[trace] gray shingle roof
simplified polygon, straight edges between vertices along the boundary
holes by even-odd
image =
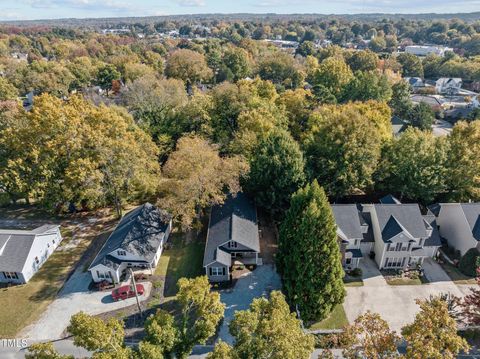
[[[401,204],[401,201],[397,199],[397,198],[390,194],[383,197],[379,200],[380,203],[385,204]]]
[[[203,265],[205,266],[215,261],[221,261],[226,262],[226,257],[216,248],[229,241],[234,241],[260,253],[259,235],[258,230],[256,208],[252,201],[243,193],[239,193],[235,196],[228,196],[223,205],[214,206],[211,211]]]
[[[108,254],[118,249],[123,249],[132,254],[142,257],[145,262],[151,262],[153,259],[160,245],[171,219],[170,215],[149,203],[147,203],[132,210],[125,215],[111,234],[89,268],[90,269],[99,264],[115,268],[122,262]]]
[[[363,239],[363,234],[361,225],[360,216],[357,206],[354,204],[333,204],[331,205],[335,220],[338,228],[347,238],[345,239]]]
[[[398,234],[400,229],[403,231],[403,227],[414,238],[427,238],[427,231],[418,204],[376,204],[374,205],[383,239],[387,243],[394,235]]]
[[[464,203],[466,204],[461,204],[464,214],[468,223],[473,236],[477,241],[480,241],[480,203]]]
[[[442,245],[441,240],[441,238],[439,234],[438,227],[436,221],[436,217],[433,215],[428,214],[424,216],[425,221],[429,223],[429,224],[432,228],[432,235],[428,238],[425,241],[425,246],[429,247],[430,246],[440,246]]]
[[[0,271],[21,272],[24,267],[32,246],[35,240],[36,236],[45,233],[50,230],[58,228],[58,225],[47,224],[32,230],[0,229],[0,249],[1,253],[0,258]]]

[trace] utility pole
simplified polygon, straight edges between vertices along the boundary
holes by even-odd
[[[134,289],[136,300],[139,312],[141,319],[143,316],[143,315],[139,300],[138,295],[136,284],[133,271],[131,267],[130,269],[131,277],[132,277],[132,281]]]

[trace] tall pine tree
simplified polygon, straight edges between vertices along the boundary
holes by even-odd
[[[280,234],[278,260],[278,266],[283,279],[284,291],[289,302],[293,306],[298,306],[302,319],[307,321],[322,320],[333,310],[336,305],[343,302],[345,295],[345,291],[342,279],[343,275],[339,245],[337,241],[336,226],[331,208],[324,190],[316,181],[297,191],[292,197],[291,206],[280,228]]]

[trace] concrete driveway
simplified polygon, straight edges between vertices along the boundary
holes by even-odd
[[[471,286],[465,285],[457,285],[450,281],[441,281],[420,285],[411,285],[391,286],[387,284],[376,267],[375,263],[368,258],[364,258],[361,267],[364,272],[365,278],[363,287],[346,287],[347,295],[344,304],[344,308],[349,322],[353,322],[358,316],[364,313],[368,310],[372,312],[379,313],[389,324],[391,329],[400,332],[401,328],[407,324],[413,321],[415,316],[419,309],[418,305],[414,301],[418,298],[425,299],[431,296],[449,292],[456,296],[461,297],[468,293]],[[436,275],[441,279],[443,275]]]
[[[449,276],[448,275],[439,264],[432,259],[430,258],[426,258],[423,263],[422,267],[424,270],[425,277],[427,278],[430,283],[445,282],[451,282],[451,280]]]
[[[58,339],[62,337],[63,332],[69,324],[71,316],[81,311],[94,315],[123,308],[132,305],[136,304],[136,299],[132,298],[122,301],[114,302],[109,291],[100,292],[96,291],[89,291],[88,289],[91,279],[89,272],[83,273],[79,268],[67,282],[55,300],[49,305],[47,309],[37,321],[31,325],[24,328],[20,336],[33,341]],[[144,282],[145,293],[140,298],[141,302],[150,296],[151,286],[151,282]]]
[[[268,296],[271,291],[281,289],[281,281],[279,276],[275,270],[273,264],[267,264],[262,266],[258,266],[255,270],[238,279],[234,287],[230,289],[221,291],[221,300],[226,306],[223,322],[220,328],[218,338],[227,343],[233,344],[233,337],[229,334],[228,326],[234,316],[235,311],[248,309],[254,298],[264,297]]]

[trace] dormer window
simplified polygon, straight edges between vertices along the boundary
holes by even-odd
[[[231,241],[228,243],[228,247],[231,248],[237,248],[237,242],[233,241]]]
[[[117,253],[119,256],[126,256],[126,251],[122,250],[118,250]]]

